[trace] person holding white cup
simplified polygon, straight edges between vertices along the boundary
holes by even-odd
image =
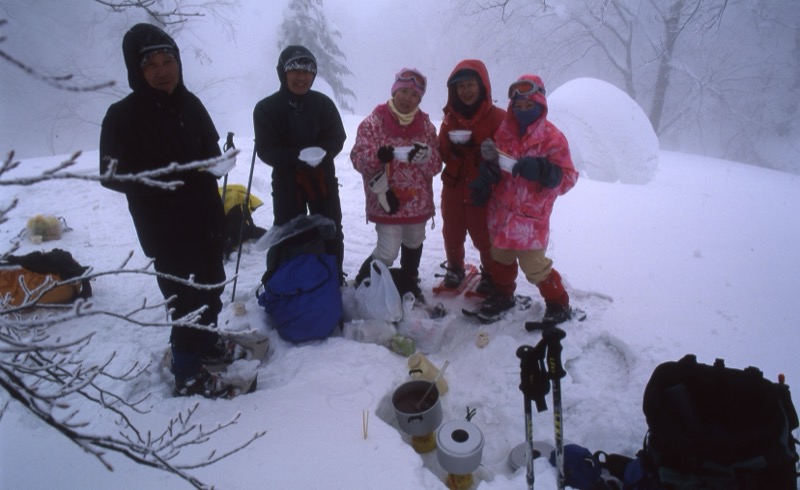
[[[480,143],[492,137],[505,116],[505,111],[493,104],[490,79],[484,63],[478,60],[467,59],[459,62],[453,70],[447,81],[448,99],[444,109],[444,117],[439,134],[439,148],[443,160],[441,206],[443,225],[442,231],[446,258],[446,272],[443,285],[448,288],[458,288],[465,276],[465,242],[468,234],[480,256],[481,279],[476,288],[477,293],[487,295],[493,292],[492,269],[499,266],[493,263],[490,252],[491,246],[487,224],[487,203],[477,204],[472,202],[469,184],[477,178],[481,161]]]
[[[360,123],[351,155],[353,166],[363,176],[366,199],[367,220],[376,224],[377,246],[361,266],[356,279],[356,286],[369,276],[372,260],[379,260],[389,267],[400,254],[400,268],[416,298],[423,300],[418,284],[418,273],[427,221],[435,215],[433,196],[433,177],[441,171],[442,165],[438,149],[436,129],[427,113],[420,110],[419,106],[426,89],[427,81],[423,74],[412,68],[403,68],[395,76],[391,91],[391,99],[377,106],[369,116]],[[409,146],[407,155],[399,149]]]

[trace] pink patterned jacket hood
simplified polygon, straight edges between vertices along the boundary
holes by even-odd
[[[549,189],[536,182],[529,181],[520,176],[515,177],[503,170],[501,180],[493,190],[488,210],[488,226],[493,246],[503,249],[528,250],[547,248],[550,232],[550,218],[556,198],[570,190],[578,181],[578,173],[574,167],[566,138],[547,118],[547,101],[544,94],[538,92],[531,98],[544,107],[541,116],[527,128],[524,134],[520,136],[518,123],[513,113],[513,100],[509,102],[506,116],[495,134],[494,140],[498,150],[516,159],[526,156],[545,157],[550,162],[562,168],[563,179],[557,187]],[[523,75],[522,79],[530,80],[543,87],[541,79],[534,75]]]

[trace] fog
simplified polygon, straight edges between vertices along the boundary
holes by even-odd
[[[356,115],[365,115],[387,98],[393,74],[403,66],[415,66],[428,76],[429,88],[421,106],[437,120],[446,97],[445,80],[458,60],[477,57],[486,63],[501,107],[504,87],[522,73],[541,74],[550,92],[576,78],[591,77],[604,80],[624,90],[624,82],[613,70],[610,62],[598,54],[598,48],[569,37],[560,43],[561,28],[546,31],[546,27],[563,24],[578,4],[553,1],[547,15],[535,16],[540,3],[513,1],[505,12],[479,10],[475,1],[459,0],[392,2],[388,0],[361,2],[349,0],[324,0],[322,7],[329,24],[340,32],[339,45],[348,59],[341,61],[354,73],[343,80],[358,96],[350,102]],[[98,91],[78,92],[57,89],[7,62],[0,74],[2,109],[0,116],[0,151],[15,150],[19,158],[96,149],[102,117],[107,107],[129,91],[120,47],[123,34],[131,24],[147,20],[143,13],[131,10],[117,14],[90,0],[11,0],[0,3],[0,17],[9,21],[0,28],[0,48],[43,74],[55,76],[73,75],[67,84],[78,87],[115,80],[116,86]],[[230,131],[247,138],[252,136],[251,111],[256,102],[277,88],[275,65],[279,51],[277,35],[289,0],[269,1],[242,0],[233,7],[220,6],[215,13],[189,18],[180,28],[168,27],[182,49],[186,85],[204,100],[222,135]],[[747,120],[749,108],[687,89],[668,94],[669,127],[660,138],[662,148],[708,154],[800,173],[800,145],[796,144],[797,123],[789,117],[780,134],[766,126],[769,121]],[[747,22],[750,16],[799,11],[791,2],[769,1],[770,11],[746,10],[746,2],[731,2],[721,21],[706,28],[730,36],[732,22]],[[767,77],[763,80],[764,90],[775,90],[776,106],[789,108],[765,117],[788,118],[794,107]],[[698,85],[726,75],[725,84],[735,81],[730,74],[694,73],[692,67],[681,65],[681,76],[697,78]],[[743,45],[735,50],[744,58],[760,50],[770,56],[780,56],[774,45]],[[696,59],[722,64],[729,52],[698,51]],[[741,113],[740,129],[723,131],[732,120],[722,109]],[[692,118],[682,117],[681,102],[695,109],[700,103],[709,105]],[[781,77],[797,78],[795,65],[780,64]],[[639,67],[656,60],[634,53]],[[324,80],[318,78],[315,88],[331,94]],[[799,19],[782,19],[789,32]],[[696,32],[698,48],[711,42]],[[638,51],[654,40],[637,38]],[[742,89],[746,101],[757,91]],[[751,68],[745,80],[755,84]],[[764,70],[764,76],[774,76],[774,71]],[[638,82],[647,86],[646,76]]]

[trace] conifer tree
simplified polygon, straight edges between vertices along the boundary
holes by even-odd
[[[337,42],[342,36],[338,29],[329,22],[323,12],[323,0],[291,0],[280,28],[278,48],[282,49],[290,45],[301,45],[309,49],[317,59],[318,70],[317,75],[326,80],[333,90],[335,99],[341,109],[353,112],[353,108],[348,100],[356,98],[355,93],[344,83],[343,77],[353,74],[343,63],[346,58],[345,54],[339,49]]]

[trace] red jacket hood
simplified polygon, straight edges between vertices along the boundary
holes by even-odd
[[[543,106],[542,118],[546,118],[548,111],[546,94],[536,91],[538,92],[527,97],[530,99]],[[515,83],[522,80],[527,80],[532,82],[545,89],[545,86],[542,80],[538,75],[527,74],[519,77],[516,81],[509,85],[509,87]],[[509,98],[507,112],[512,113],[513,100]]]
[[[475,71],[478,75],[482,84],[485,88],[486,92],[486,99],[482,102],[481,107],[478,111],[479,114],[489,109],[493,106],[491,85],[486,66],[481,60],[468,59],[462,61],[457,64],[448,77],[448,82],[459,70],[467,69]],[[455,87],[448,87],[448,99],[443,111],[445,115],[453,111],[452,106],[452,99],[457,96],[455,92]]]

